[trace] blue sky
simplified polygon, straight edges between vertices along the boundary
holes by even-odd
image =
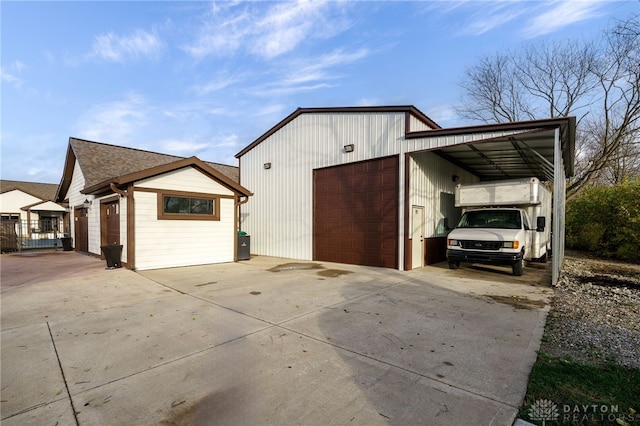
[[[640,1],[427,1],[423,2],[333,1],[266,2],[113,1],[65,2],[1,1],[1,179],[59,183],[69,136],[107,143],[236,165],[235,154],[297,108],[372,105],[414,105],[444,127],[474,124],[458,118],[452,108],[461,98],[459,87],[465,68],[477,63],[480,56],[541,41],[596,37],[616,19],[625,19],[640,11]]]

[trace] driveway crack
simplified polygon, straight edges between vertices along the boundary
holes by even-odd
[[[54,350],[63,380],[69,400],[73,414],[76,426],[79,426],[79,423],[73,401],[70,392],[66,378],[60,359],[59,354],[57,350],[56,344],[51,330],[49,322],[46,322],[48,330]]]

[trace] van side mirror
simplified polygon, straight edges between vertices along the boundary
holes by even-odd
[[[540,217],[537,217],[536,230],[538,232],[544,232],[546,224],[546,217],[542,216],[538,216]]]
[[[449,222],[447,217],[446,216],[443,220],[443,225],[446,231],[450,231],[452,229],[449,226]]]

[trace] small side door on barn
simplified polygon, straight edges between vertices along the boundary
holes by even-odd
[[[418,206],[414,205],[412,208],[412,245],[411,249],[412,259],[412,269],[421,268],[425,265],[424,241],[425,229],[425,210],[423,206]]]

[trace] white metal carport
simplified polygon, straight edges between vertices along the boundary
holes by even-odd
[[[534,176],[544,181],[553,182],[554,201],[553,205],[552,278],[553,285],[558,280],[564,256],[565,234],[565,226],[566,180],[574,174],[575,133],[576,117],[560,118],[519,122],[411,132],[404,135],[408,143],[406,154],[429,151],[445,159],[451,163],[476,176],[482,181],[530,177]]]

